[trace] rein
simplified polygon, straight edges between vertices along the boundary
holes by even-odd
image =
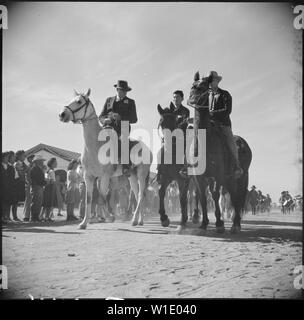
[[[196,109],[209,109],[209,108],[208,104],[207,106],[204,106],[196,104],[191,104],[188,99],[187,104],[188,105]],[[206,90],[206,91],[200,94],[196,100],[197,101],[198,101],[203,97],[207,95],[208,95],[208,90]]]

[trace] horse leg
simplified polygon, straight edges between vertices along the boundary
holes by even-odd
[[[109,208],[107,198],[108,193],[109,189],[110,181],[110,176],[106,174],[104,174],[104,175],[98,178],[97,181],[97,188],[99,192],[100,203],[99,205],[101,210],[103,210],[107,213],[110,220],[110,222],[113,222],[115,220],[115,216],[111,213],[109,212]]]
[[[240,179],[231,183],[230,187],[231,193],[230,191],[231,201],[234,209],[234,213],[233,224],[231,228],[231,233],[239,233],[241,229],[241,211],[243,207],[244,203],[245,195],[245,190],[247,187],[245,189],[244,185],[244,181],[240,180],[243,178],[240,178]]]
[[[194,197],[193,201],[194,199],[194,208],[193,212],[192,221],[195,225],[196,224],[199,222],[199,211],[198,207],[199,197],[197,189],[195,189]]]
[[[146,177],[149,173],[149,169],[147,173],[146,173],[144,169],[139,167],[137,170],[137,171],[138,189],[139,187],[138,193],[137,208],[135,209],[139,212],[139,216],[138,225],[142,225],[144,224],[143,219],[144,214],[143,212],[143,208],[145,197],[144,198],[145,192],[146,182]]]
[[[168,227],[170,223],[170,221],[168,217],[165,213],[165,207],[164,202],[166,190],[168,185],[169,185],[170,181],[166,180],[161,182],[161,186],[159,190],[159,211],[161,223],[163,227]]]
[[[184,228],[186,227],[187,219],[188,221],[187,208],[187,193],[188,189],[189,181],[184,179],[178,179],[179,193],[180,203],[181,213],[181,217],[180,226],[179,226],[177,231],[179,232],[180,231]]]
[[[222,218],[225,222],[225,216],[224,218],[225,212],[226,211],[227,217],[228,219],[228,211],[225,210],[227,209],[226,206],[226,199],[224,194],[223,193],[222,186],[220,190],[219,203],[219,207],[221,212]]]
[[[86,229],[87,225],[90,220],[91,216],[91,206],[92,200],[93,186],[95,178],[91,176],[84,174],[84,178],[86,186],[86,191],[85,210],[85,215],[82,222],[78,225],[78,229]]]
[[[212,188],[212,196],[214,201],[215,209],[215,213],[216,221],[215,226],[216,224],[216,230],[218,233],[222,233],[225,231],[224,222],[221,218],[221,211],[219,206],[220,190],[220,184],[216,182],[216,184],[215,188]]]
[[[202,210],[202,222],[200,228],[201,229],[205,231],[206,230],[209,223],[207,205],[207,200],[206,193],[205,191],[208,184],[204,178],[200,176],[195,176],[194,179],[196,186],[195,185],[196,191],[196,195],[200,202]]]
[[[109,216],[110,222],[114,222],[115,220],[115,214],[113,209],[114,205],[115,195],[115,190],[110,188],[107,193],[106,196],[106,206]]]
[[[136,226],[138,223],[138,209],[137,211],[138,205],[138,198],[139,188],[137,179],[137,175],[135,173],[131,173],[131,175],[129,178],[129,180],[132,192],[134,193],[135,199],[137,202],[136,207],[133,214],[132,221],[132,226]]]
[[[192,219],[192,210],[193,212],[192,208],[193,202],[190,191],[190,189],[187,194],[188,211],[188,218],[191,219]]]

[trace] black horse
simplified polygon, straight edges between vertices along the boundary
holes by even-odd
[[[227,147],[224,142],[221,132],[220,124],[211,121],[209,113],[208,102],[209,78],[200,78],[198,71],[194,77],[194,82],[191,89],[188,101],[188,105],[195,108],[194,126],[195,136],[197,136],[198,129],[206,129],[206,171],[202,174],[194,175],[199,199],[202,207],[203,218],[201,228],[205,231],[209,222],[207,212],[207,205],[205,191],[207,186],[209,185],[215,205],[216,226],[217,232],[224,232],[224,222],[221,218],[221,214],[218,201],[220,196],[220,187],[222,186],[227,189],[230,195],[232,204],[235,211],[235,215],[231,232],[236,233],[240,231],[241,227],[241,218],[240,214],[244,207],[248,184],[248,172],[252,157],[251,151],[246,141],[242,138],[238,136],[234,136],[236,143],[238,147],[239,159],[243,172],[242,176],[236,180],[233,173],[233,162]],[[195,138],[195,153],[197,151],[199,140]]]
[[[165,135],[163,140],[164,144],[159,154],[162,157],[159,165],[159,169],[161,173],[160,177],[159,202],[159,213],[162,226],[167,227],[171,223],[167,215],[166,216],[164,201],[166,190],[168,186],[173,180],[177,181],[179,189],[179,193],[181,213],[181,218],[180,225],[177,230],[181,230],[185,226],[188,219],[187,210],[187,194],[189,182],[189,179],[182,177],[180,172],[184,166],[184,157],[177,157],[176,149],[185,145],[185,133],[188,123],[182,120],[176,115],[173,112],[175,106],[171,103],[169,108],[162,109],[160,105],[156,106],[161,117],[158,127],[165,131],[167,130],[172,133],[176,129],[180,129],[182,133],[182,136],[175,138],[173,136],[172,140]],[[167,143],[170,139],[172,148],[167,148]],[[166,158],[172,160],[171,162],[165,160]]]

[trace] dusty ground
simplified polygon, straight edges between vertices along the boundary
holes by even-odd
[[[170,217],[172,224],[167,228],[161,227],[157,216],[147,217],[145,226],[131,227],[129,222],[117,221],[113,223],[94,223],[89,225],[87,230],[77,230],[77,223],[65,223],[62,219],[52,224],[48,223],[33,224],[27,223],[10,223],[3,228],[3,264],[7,266],[9,277],[9,288],[4,292],[3,298],[84,298],[127,297],[148,298],[161,297],[186,298],[301,298],[300,291],[294,288],[293,282],[296,277],[293,273],[294,267],[302,263],[302,216],[300,212],[282,216],[279,212],[254,216],[247,214],[244,218],[241,235],[231,235],[229,231],[231,223],[226,223],[227,231],[221,235],[215,233],[213,214],[209,214],[211,222],[210,228],[205,236],[198,236],[197,227],[190,223],[189,228],[183,235],[177,235],[174,231],[179,219],[178,215]]]

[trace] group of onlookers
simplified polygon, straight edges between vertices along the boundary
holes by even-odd
[[[67,177],[66,182],[61,181],[61,176],[54,173],[57,166],[57,159],[54,157],[48,160],[45,166],[45,160],[41,155],[31,155],[26,158],[25,151],[20,150],[15,153],[12,151],[2,153],[1,180],[1,186],[2,222],[6,223],[11,220],[11,212],[13,221],[21,221],[18,217],[17,212],[18,204],[24,203],[23,212],[23,221],[40,222],[46,221],[50,222],[54,221],[54,208],[58,208],[57,216],[63,216],[62,212],[66,205],[66,220],[79,220],[74,214],[74,209],[82,201],[82,209],[80,212],[80,218],[84,217],[84,205],[85,189],[83,177],[77,169],[80,165],[80,161],[75,159],[70,162],[67,169]],[[81,189],[81,199],[79,189]]]
[[[27,168],[28,166],[24,164],[25,156],[24,151],[21,150],[16,152],[16,154],[12,151],[2,153],[1,180],[1,187],[2,217],[3,221],[10,220],[10,212],[12,212],[13,220],[18,221],[17,212],[18,203],[25,200],[25,179]]]

